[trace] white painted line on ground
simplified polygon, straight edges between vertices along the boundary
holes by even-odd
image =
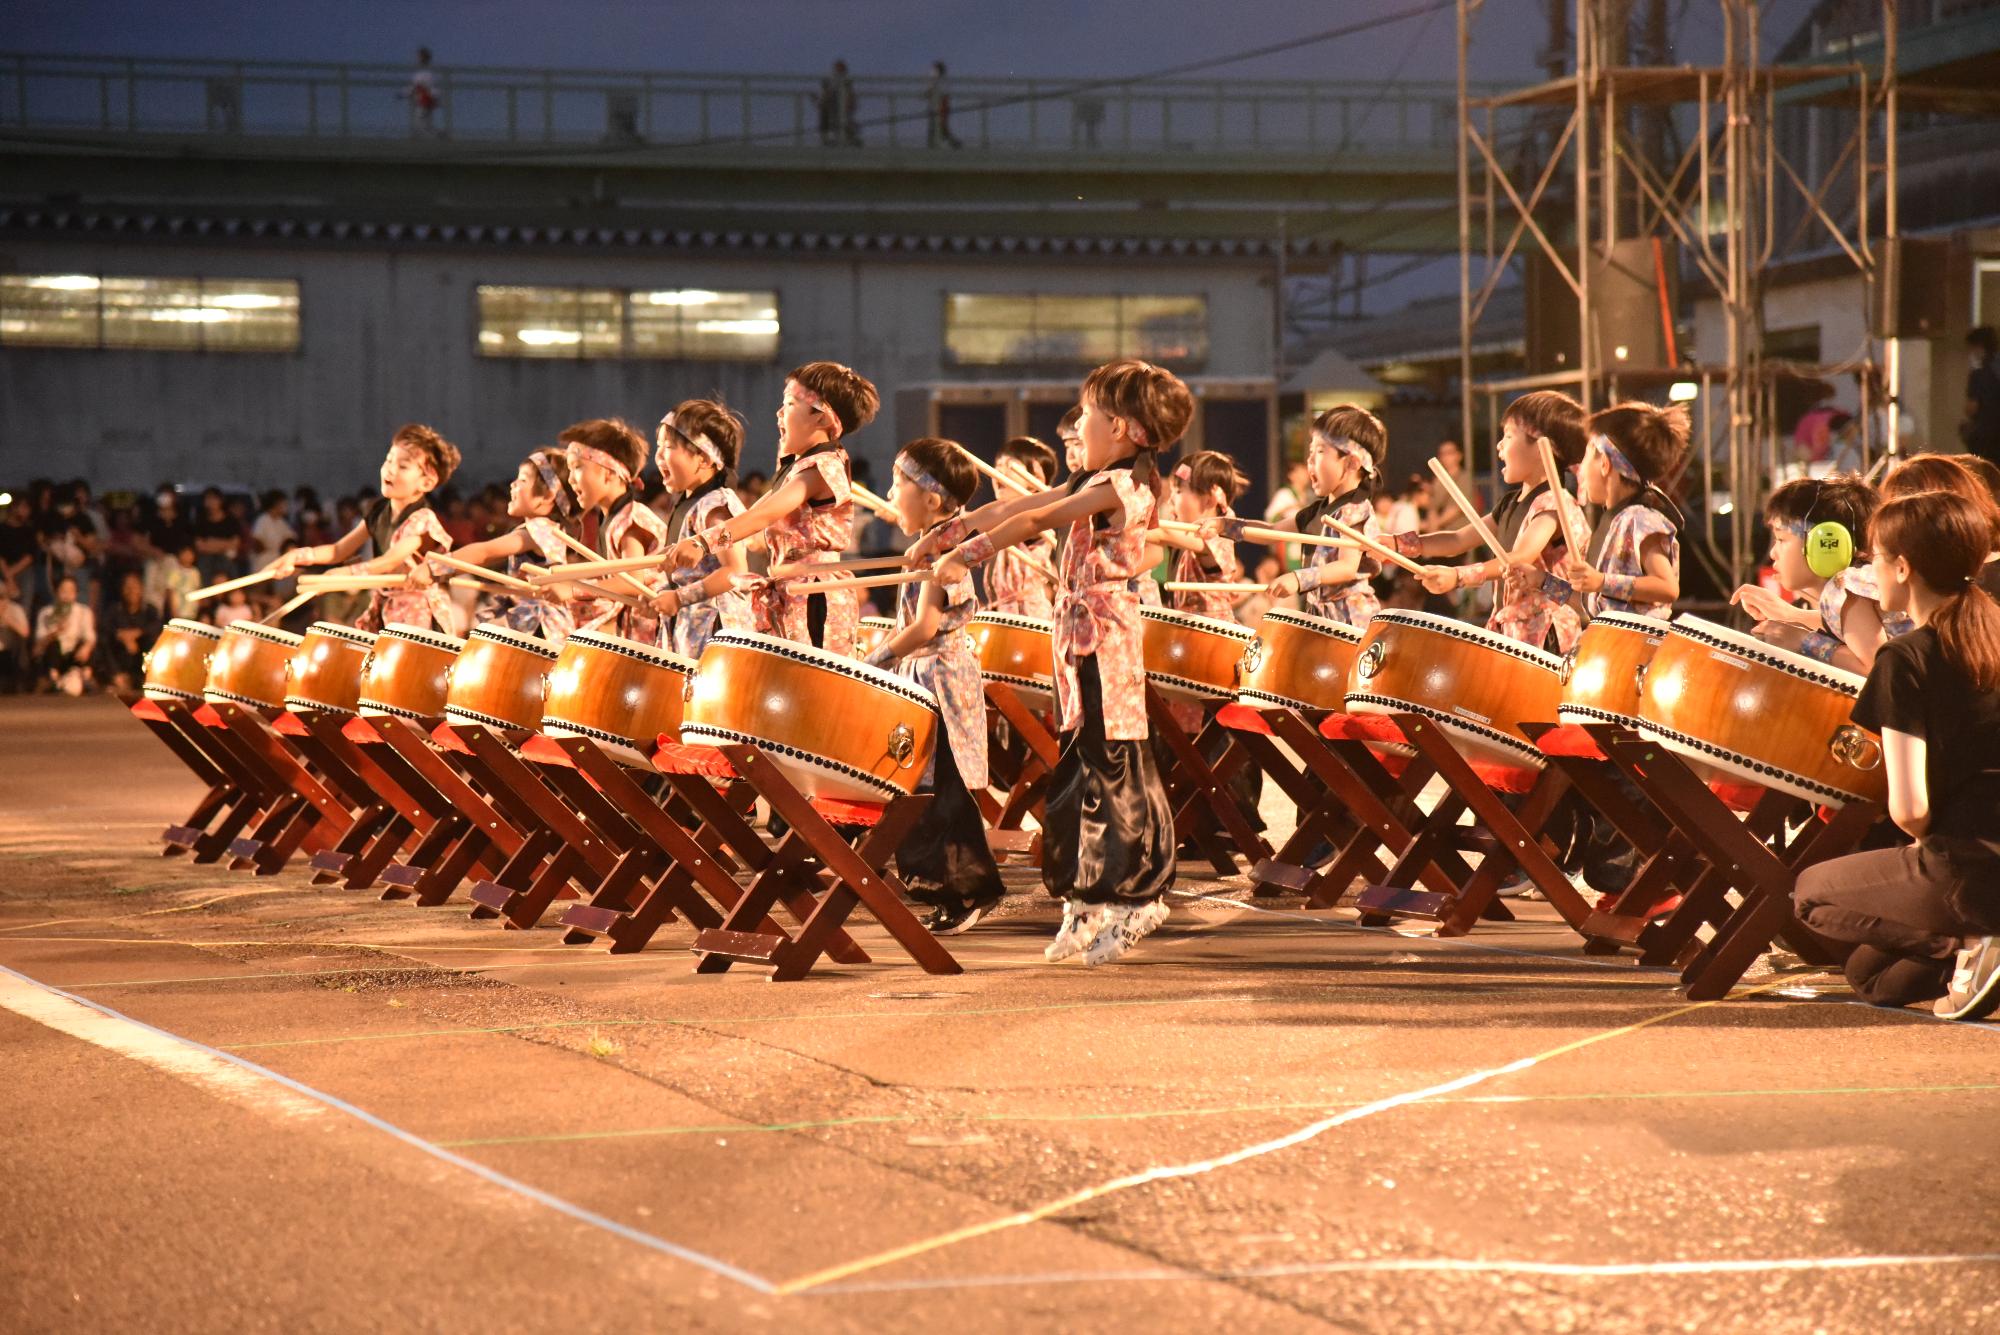
[[[321,1115],[329,1111],[341,1113],[412,1148],[494,1185],[583,1223],[716,1274],[762,1294],[774,1293],[775,1286],[764,1278],[720,1260],[618,1222],[445,1149],[341,1099],[248,1060],[142,1022],[89,999],[72,995],[0,964],[0,1007],[50,1028],[193,1083],[215,1096],[285,1116]]]
[[[1402,1259],[1316,1262],[1211,1270],[1156,1269],[949,1277],[825,1285],[811,1291],[816,1295],[865,1294],[1000,1287],[1136,1282],[1203,1281],[1359,1274],[1445,1274],[1527,1276],[1582,1279],[1853,1271],[1915,1267],[2000,1264],[2000,1253],[1947,1254],[1576,1264],[1516,1260]]]

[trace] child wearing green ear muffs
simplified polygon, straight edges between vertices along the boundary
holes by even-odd
[[[1771,559],[1780,583],[1796,595],[1813,598],[1812,608],[1787,603],[1760,586],[1744,585],[1731,598],[1759,620],[1753,632],[1766,641],[1849,671],[1866,674],[1883,642],[1912,628],[1907,614],[1883,611],[1866,548],[1868,526],[1881,501],[1878,492],[1857,474],[1843,473],[1820,479],[1799,479],[1779,487],[1766,502],[1765,517],[1772,534]],[[1851,563],[1842,568],[1838,558],[1845,553]]]

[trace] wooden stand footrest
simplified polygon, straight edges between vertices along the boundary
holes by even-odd
[[[1591,938],[1626,945],[1637,945],[1640,938],[1652,924],[1650,920],[1644,917],[1613,914],[1598,911],[1592,913],[1585,921],[1583,929],[1586,935]]]
[[[706,929],[696,934],[693,946],[695,953],[702,958],[722,957],[734,962],[773,963],[784,949],[792,944],[786,937],[724,929]]]
[[[201,830],[185,825],[170,825],[162,833],[162,841],[169,846],[167,851],[174,853],[192,850],[200,841],[203,835]]]
[[[564,911],[559,920],[559,925],[570,930],[587,933],[593,936],[610,936],[619,922],[628,916],[625,912],[607,907],[597,907],[586,904],[572,904]]]
[[[1441,920],[1456,901],[1453,897],[1431,891],[1386,885],[1367,885],[1355,903],[1361,911]]]

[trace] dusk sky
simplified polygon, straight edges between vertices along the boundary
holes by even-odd
[[[928,0],[720,0],[700,4],[669,0],[351,0],[323,5],[255,0],[13,0],[5,46],[25,52],[402,63],[419,44],[432,47],[440,63],[575,66],[699,71],[820,72],[835,57],[845,57],[858,74],[921,73],[933,58],[947,60],[956,75],[1124,75],[1245,49],[1416,6],[1422,0],[1264,0],[1085,3],[1080,0]],[[1228,68],[1242,77],[1450,78],[1452,71],[1452,14],[1449,8],[1352,37]],[[1490,0],[1475,27],[1475,76],[1505,81],[1530,77],[1546,33],[1545,0]],[[1720,26],[1715,0],[1669,0],[1681,61],[1713,60]],[[1768,49],[1774,49],[1809,10],[1811,0],[1774,0],[1764,6]]]

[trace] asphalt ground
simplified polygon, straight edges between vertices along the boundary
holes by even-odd
[[[0,1329],[9,1330],[1059,1329],[1964,1331],[2000,1327],[2000,1029],[1865,1008],[1825,974],[1765,968],[1725,1003],[1689,1005],[1665,973],[1586,956],[1542,905],[1453,943],[1404,938],[1282,900],[1246,904],[1242,883],[1184,877],[1169,924],[1120,964],[1096,970],[1039,961],[1058,914],[1027,874],[999,917],[951,943],[966,973],[927,977],[859,915],[856,934],[878,960],[775,986],[751,970],[696,977],[679,927],[630,958],[467,920],[462,904],[426,909],[160,858],[157,833],[198,795],[179,764],[111,701],[0,699]]]

